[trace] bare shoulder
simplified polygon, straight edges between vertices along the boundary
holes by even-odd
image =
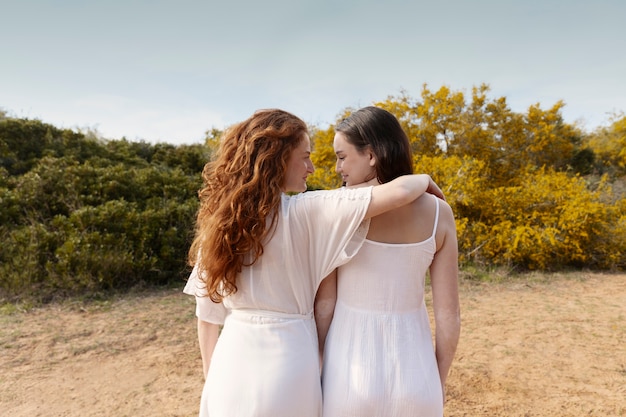
[[[445,200],[439,200],[439,217],[436,236],[437,248],[438,252],[442,247],[445,241],[455,247],[457,246],[457,234],[455,218],[451,206]]]
[[[434,211],[436,206],[435,205],[435,200],[438,198],[430,194],[424,194],[418,198],[411,203],[411,205],[414,210],[425,211]]]
[[[446,201],[439,199],[439,228],[443,230],[444,229],[448,229],[453,233],[456,229],[455,217],[451,206]]]
[[[450,205],[447,201],[440,199],[438,199],[441,214],[444,215],[454,217],[454,214],[452,209]]]
[[[412,204],[412,209],[424,213],[435,212],[437,203],[438,201],[440,213],[452,216],[453,215],[451,207],[446,201],[439,198],[431,194],[425,194],[416,199]]]

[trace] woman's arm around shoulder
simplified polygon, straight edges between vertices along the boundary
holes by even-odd
[[[444,194],[428,174],[415,174],[401,176],[387,183],[373,186],[371,200],[367,211],[365,217],[367,219],[405,205],[415,200],[427,192],[444,200]]]

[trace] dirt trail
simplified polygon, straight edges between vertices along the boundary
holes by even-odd
[[[522,279],[500,284],[475,284],[464,282],[461,287],[463,329],[458,351],[448,382],[447,416],[626,416],[626,275],[580,274]],[[196,340],[193,299],[171,290],[89,305],[65,304],[0,316],[0,414],[7,417],[66,416],[133,416],[195,416],[203,383],[199,353]]]

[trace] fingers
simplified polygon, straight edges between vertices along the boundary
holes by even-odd
[[[427,190],[428,193],[432,194],[445,201],[445,197],[442,190],[440,188],[431,178],[429,182],[429,186]]]

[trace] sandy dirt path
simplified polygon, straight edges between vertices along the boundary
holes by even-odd
[[[590,274],[578,273],[524,278],[502,283],[477,284],[468,281],[461,284],[462,336],[448,382],[447,416],[626,416],[626,275]],[[203,381],[196,337],[193,300],[175,289],[89,304],[68,302],[23,312],[0,314],[0,415],[9,417],[90,416],[196,416]]]

